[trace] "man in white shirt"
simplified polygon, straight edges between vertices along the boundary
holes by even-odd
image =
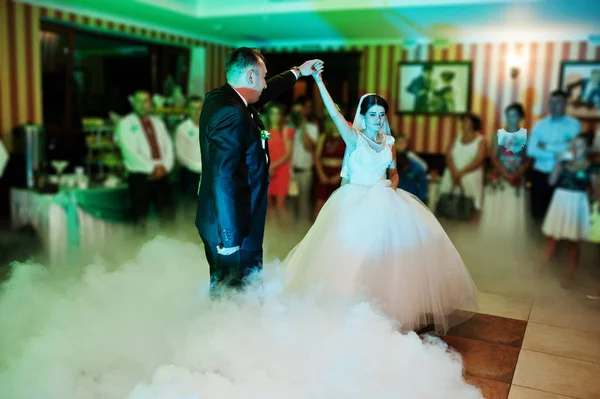
[[[180,175],[183,195],[187,199],[193,199],[194,205],[197,199],[200,179],[202,170],[202,164],[199,137],[199,121],[203,103],[203,98],[198,96],[192,96],[188,102],[188,119],[177,126],[175,136],[175,151],[177,159],[182,167]]]
[[[314,154],[319,133],[319,127],[314,123],[307,121],[308,113],[308,98],[302,97],[295,101],[292,106],[290,115],[292,127],[296,130],[294,137],[294,143],[292,156],[293,176],[296,181],[298,186],[297,209],[297,215],[299,219],[308,220],[312,220],[312,215],[313,197],[312,199]]]
[[[556,156],[568,149],[569,142],[581,132],[581,125],[579,121],[566,114],[567,94],[559,90],[552,92],[549,103],[550,115],[539,121],[534,126],[527,144],[527,155],[534,160],[531,178],[531,213],[535,220],[543,219],[548,208],[554,189],[548,182],[549,176],[556,164]]]
[[[150,95],[147,91],[140,90],[130,97],[133,111],[119,121],[115,136],[117,142],[121,150],[125,168],[128,173],[128,181],[131,198],[134,221],[143,226],[146,220],[150,204],[154,203],[162,223],[172,220],[174,212],[172,198],[172,192],[169,180],[169,175],[174,165],[174,154],[172,142],[165,125],[161,119],[150,115],[152,106]]]

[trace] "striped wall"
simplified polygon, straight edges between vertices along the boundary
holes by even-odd
[[[423,44],[408,49],[398,45],[347,46],[331,48],[327,51],[362,51],[360,84],[360,92],[377,92],[389,100],[391,109],[395,111],[397,103],[397,66],[399,61],[473,61],[472,111],[481,116],[484,124],[483,133],[488,139],[502,123],[503,108],[511,102],[518,101],[523,103],[527,115],[525,123],[527,129],[547,112],[548,93],[559,86],[560,61],[600,60],[600,47],[583,42],[511,43],[498,43],[456,44],[438,46]],[[412,145],[415,151],[429,153],[442,153],[447,145],[458,133],[459,128],[456,117],[446,116],[418,116],[400,115],[390,112],[389,117],[392,129],[397,132],[403,132],[411,137]],[[512,57],[520,57],[523,61],[518,78],[512,79],[509,73],[509,64]],[[300,48],[265,48],[265,51],[296,51]]]
[[[7,0],[0,0],[0,137],[9,149],[13,148],[10,132],[14,126],[25,123],[42,123],[40,50],[39,27],[40,12],[39,8]]]
[[[116,34],[134,37],[140,39],[167,43],[189,47],[202,46],[206,48],[206,67],[205,92],[223,84],[225,80],[224,62],[227,54],[231,51],[231,47],[143,28],[143,27],[118,24],[111,21],[15,2],[11,0],[0,0],[0,137],[8,148],[12,149],[12,138],[10,133],[15,126],[25,123],[42,123],[41,76],[40,22],[42,18],[49,21],[55,21],[72,24],[82,28],[103,31],[110,34]]]

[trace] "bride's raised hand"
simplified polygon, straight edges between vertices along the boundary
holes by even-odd
[[[318,61],[313,64],[312,71],[313,69],[312,75],[316,82],[317,81],[322,81],[321,75],[324,69],[324,64],[322,61]]]

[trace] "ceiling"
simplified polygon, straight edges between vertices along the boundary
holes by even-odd
[[[584,40],[600,35],[600,0],[101,0],[19,0],[25,2],[103,17],[203,39],[210,39],[233,45],[269,46],[331,44],[442,40],[471,41],[522,40]]]

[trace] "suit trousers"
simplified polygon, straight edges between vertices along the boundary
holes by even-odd
[[[263,261],[263,249],[255,251],[241,249],[234,253],[226,256],[218,254],[217,247],[220,244],[207,240],[202,236],[202,240],[204,244],[205,254],[210,267],[210,277],[211,293],[220,288],[227,288],[242,289],[248,282],[248,277],[253,273],[262,271]]]
[[[139,225],[143,225],[146,221],[148,215],[150,203],[155,206],[161,222],[165,222],[172,221],[174,214],[171,186],[168,175],[159,180],[150,180],[148,174],[134,173],[130,173],[128,177],[128,182],[131,199],[132,210],[134,222]]]
[[[554,192],[554,187],[549,185],[548,178],[549,180],[549,174],[548,174],[533,170],[531,176],[531,185],[530,200],[531,214],[534,219],[540,221],[545,217],[547,211]]]

